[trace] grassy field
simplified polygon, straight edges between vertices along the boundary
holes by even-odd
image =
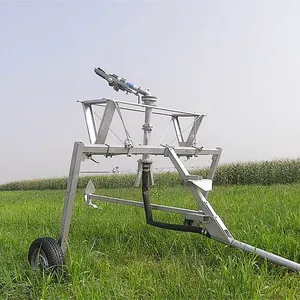
[[[27,259],[27,253],[31,242],[37,237],[46,236],[57,238],[60,227],[60,222],[65,191],[60,190],[44,191],[0,191],[1,226],[0,231],[0,299],[273,299],[300,299],[300,274],[266,262],[254,256],[221,244],[197,234],[175,232],[151,227],[145,224],[143,209],[114,204],[101,203],[101,209],[94,209],[83,203],[82,190],[78,191],[71,229],[65,274],[59,278],[31,271]],[[300,184],[293,185],[216,187],[210,197],[210,201],[235,238],[296,261],[300,263],[300,219],[299,200]],[[192,208],[196,208],[193,197],[184,186],[151,189],[152,202]],[[130,199],[141,200],[141,190],[134,188],[97,190],[102,194]],[[180,216],[155,212],[155,219],[183,222]]]

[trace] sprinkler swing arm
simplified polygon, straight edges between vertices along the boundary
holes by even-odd
[[[28,258],[33,268],[39,266],[46,267],[54,267],[64,264],[64,259],[73,211],[78,179],[82,161],[93,156],[114,156],[118,155],[131,156],[136,155],[142,157],[138,161],[138,168],[135,186],[139,186],[142,181],[142,201],[136,201],[104,196],[95,194],[95,188],[91,180],[87,185],[84,198],[87,204],[95,208],[98,207],[92,202],[98,200],[111,203],[116,203],[144,208],[147,225],[173,230],[198,233],[217,241],[256,255],[269,261],[295,271],[300,271],[300,264],[239,241],[234,238],[208,201],[209,193],[212,189],[212,184],[222,151],[220,148],[208,149],[194,145],[196,136],[204,115],[188,112],[163,108],[156,106],[156,97],[151,95],[149,91],[144,90],[116,75],[106,73],[98,67],[95,72],[107,81],[117,91],[121,90],[127,93],[133,93],[141,97],[142,103],[133,103],[109,99],[101,99],[82,101],[83,110],[89,137],[90,145],[75,141],[70,166],[60,232],[58,241],[48,237],[35,240],[30,247]],[[148,183],[154,184],[151,170],[152,162],[149,156],[163,156],[170,160],[184,182],[188,187],[198,204],[198,210],[194,210],[163,205],[151,204]],[[145,122],[142,128],[144,132],[143,137],[143,145],[135,146],[128,136],[122,145],[107,145],[106,140],[116,110],[120,117],[123,109],[143,113]],[[152,126],[150,117],[154,114],[169,116],[173,123],[178,146],[161,145],[157,146],[150,145]],[[189,174],[179,157],[196,157],[200,155],[208,155],[212,157],[210,168],[207,178]],[[172,224],[153,220],[152,210],[176,213],[184,216],[184,224]],[[185,140],[180,126],[180,118],[194,117],[193,127]],[[97,130],[93,109],[96,106],[103,106],[104,110],[101,122]]]

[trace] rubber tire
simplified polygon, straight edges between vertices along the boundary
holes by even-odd
[[[50,237],[42,237],[33,241],[29,248],[28,257],[29,262],[33,270],[39,268],[42,270],[56,270],[65,264],[65,258],[61,248],[56,240]]]

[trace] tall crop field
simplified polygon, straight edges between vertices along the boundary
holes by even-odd
[[[258,184],[263,185],[300,183],[300,159],[282,160],[259,162],[239,163],[224,165],[219,167],[214,180],[214,184],[223,186],[232,185],[247,185]],[[67,178],[53,178],[51,179],[31,180],[12,182],[0,185],[0,191],[11,190],[41,190],[66,189]],[[92,178],[95,185],[102,188],[116,188],[133,187],[135,180],[135,174],[113,174],[109,175],[97,176],[89,177],[91,176],[80,177],[78,183],[78,188],[85,188],[89,179]],[[176,171],[166,173],[156,173],[154,177],[156,186],[161,187],[172,187],[184,184]],[[206,169],[193,170],[190,173],[197,175],[206,176],[209,171]]]

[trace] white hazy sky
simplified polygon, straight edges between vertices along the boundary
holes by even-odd
[[[99,77],[94,74],[93,69],[98,66],[124,77],[143,87],[148,88],[157,96],[159,106],[208,113],[200,130],[200,145],[223,148],[221,163],[241,161],[269,160],[277,158],[296,158],[300,156],[300,127],[299,123],[300,103],[300,1],[277,0],[253,1],[213,1],[192,0],[127,1],[0,1],[0,98],[1,104],[0,137],[1,143],[0,154],[0,183],[23,179],[51,177],[67,175],[74,140],[89,142],[81,107],[76,100],[111,97],[129,101],[137,101],[134,97],[115,92]],[[99,167],[108,171],[117,164],[113,160],[103,158]],[[154,124],[154,133],[163,130]],[[135,164],[124,164],[129,168],[136,168]],[[137,125],[139,131],[142,124]]]

